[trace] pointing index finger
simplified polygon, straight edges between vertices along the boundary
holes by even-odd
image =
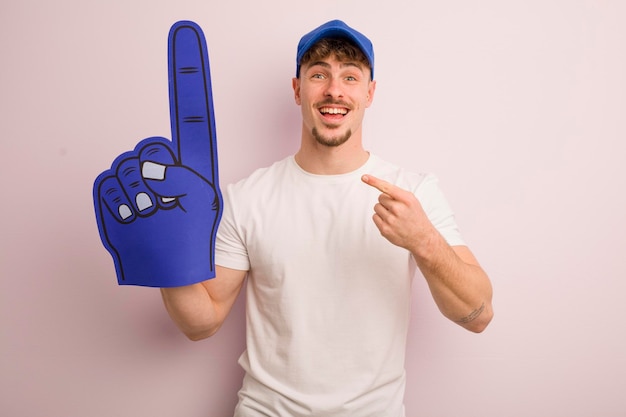
[[[367,184],[375,188],[384,193],[391,195],[390,192],[391,184],[385,181],[371,175],[362,175],[362,181]]]
[[[383,180],[368,174],[362,176],[362,181],[367,184],[377,189],[381,192],[388,195],[395,200],[401,200],[403,195],[403,190],[395,185]]]
[[[217,148],[209,62],[205,38],[201,29],[196,23],[188,21],[179,21],[172,26],[169,35],[169,79],[170,113],[172,132],[172,140],[178,154],[179,162],[195,171],[208,181],[214,184],[218,183],[217,158]]]

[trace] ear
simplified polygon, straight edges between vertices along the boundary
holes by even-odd
[[[294,96],[296,104],[299,105],[301,104],[300,89],[300,79],[294,77],[292,80],[292,87],[294,91]]]
[[[367,103],[366,107],[368,107],[372,104],[374,97],[376,86],[376,82],[377,81],[374,80],[370,81],[368,86]]]

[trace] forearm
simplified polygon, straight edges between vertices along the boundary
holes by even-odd
[[[192,285],[172,288],[161,288],[161,292],[164,304],[171,318],[185,335],[190,339],[195,341],[203,339],[212,335],[219,329],[221,322],[218,316],[217,310],[206,289],[202,283]]]
[[[493,316],[492,303],[492,289],[490,281],[486,273],[480,266],[469,249],[464,246],[450,247],[438,232],[434,231],[428,240],[417,246],[411,251],[430,288],[433,297],[439,309],[446,317],[472,332],[480,332],[486,328]]]
[[[243,285],[246,275],[246,271],[237,270],[226,268],[216,265],[216,277],[200,283],[188,286],[161,289],[164,304],[170,316],[184,334],[191,340],[199,340],[214,335],[221,326],[232,307]]]

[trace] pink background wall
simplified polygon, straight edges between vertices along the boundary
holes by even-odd
[[[212,66],[222,180],[225,184],[296,150],[299,136],[299,110],[293,102],[291,87],[296,43],[303,33],[330,18],[341,18],[369,35],[376,46],[378,91],[366,120],[365,146],[382,156],[414,170],[434,171],[455,208],[465,237],[494,281],[496,317],[484,335],[473,335],[444,320],[436,310],[421,277],[415,277],[414,313],[408,350],[407,416],[557,417],[626,416],[626,352],[626,196],[626,25],[626,3],[618,0],[434,1],[354,0],[306,2],[284,1],[112,1],[106,2],[26,0],[0,3],[0,189],[4,200],[0,208],[0,413],[10,417],[230,416],[242,375],[236,360],[243,348],[243,304],[240,299],[222,331],[211,340],[189,343],[167,318],[157,290],[117,286],[111,260],[98,239],[91,197],[92,181],[119,155],[149,135],[169,136],[166,41],[170,25],[180,19],[196,20],[206,32]]]

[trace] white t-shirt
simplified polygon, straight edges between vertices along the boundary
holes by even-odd
[[[246,373],[235,416],[318,416],[403,417],[405,344],[409,321],[411,284],[417,265],[408,251],[392,244],[381,236],[372,219],[373,209],[381,192],[361,182],[362,174],[371,174],[415,193],[429,218],[450,245],[463,245],[453,214],[432,175],[410,173],[370,154],[368,161],[356,171],[340,175],[315,175],[304,172],[291,156],[257,172],[224,190],[224,209],[216,244],[216,264],[233,269],[248,270],[246,319],[247,323],[247,348],[239,361]]]

